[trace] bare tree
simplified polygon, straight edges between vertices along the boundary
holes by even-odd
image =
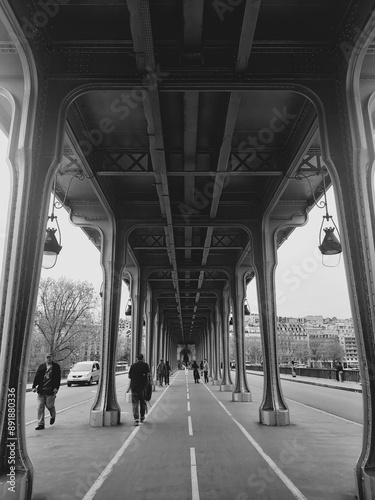
[[[80,348],[97,322],[94,315],[98,305],[98,300],[95,296],[93,285],[86,282],[76,282],[62,277],[56,281],[52,278],[42,279],[40,283],[35,323],[36,327],[44,338],[46,347],[57,361],[63,361]]]
[[[246,360],[252,363],[259,364],[263,358],[263,354],[261,342],[260,340],[251,339],[245,338],[245,346]]]
[[[312,361],[316,361],[320,360],[320,353],[321,339],[317,337],[311,336],[309,340],[309,344],[310,358]]]
[[[38,329],[35,327],[33,332],[30,353],[29,360],[29,364],[28,366],[29,370],[36,370],[40,364],[43,358],[45,351],[46,351],[45,346],[45,339]]]
[[[339,361],[343,360],[345,356],[345,351],[340,344],[338,338],[330,339],[321,344],[319,351],[320,358],[324,361],[329,361],[335,364]]]
[[[126,361],[130,362],[131,358],[131,321],[125,319],[120,318],[119,325],[118,338],[117,342],[116,359],[118,361]]]
[[[310,351],[309,352],[308,342],[303,340],[299,340],[301,341],[294,341],[292,344],[292,351],[293,353],[291,361],[293,360],[299,363],[307,364],[308,363]]]

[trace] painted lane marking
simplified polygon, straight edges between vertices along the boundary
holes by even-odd
[[[188,416],[188,422],[189,436],[193,436],[193,432],[192,421],[191,416]]]
[[[297,401],[293,400],[289,398],[284,398],[288,401],[290,401],[297,404],[320,413],[336,418],[343,421],[347,423],[350,423],[363,428],[363,424],[361,423],[356,422],[334,414],[314,407]]]
[[[193,446],[190,450],[191,472],[192,497],[192,500],[199,500],[200,498],[199,493],[198,482],[197,469],[196,460],[195,449]]]
[[[308,500],[302,493],[286,475],[282,471],[272,459],[266,454],[262,448],[257,442],[249,433],[232,415],[223,404],[218,399],[210,389],[206,386],[207,389],[219,404],[241,431],[266,462],[269,466],[291,492],[296,499],[301,500]]]
[[[191,475],[191,477],[192,500],[200,500],[197,469],[195,449],[194,447],[191,447],[190,450]],[[188,428],[189,436],[193,436],[193,432],[192,419],[190,415],[188,417]],[[191,401],[187,401],[187,411],[190,412],[190,402]],[[189,389],[187,389],[187,399],[189,400]]]
[[[132,431],[126,440],[116,453],[112,460],[108,464],[88,491],[82,500],[92,500],[109,475],[112,471],[114,467],[121,458],[125,451],[141,428],[141,426],[138,426]],[[148,415],[150,415],[160,400],[165,394],[168,390],[170,386],[168,386],[161,394],[152,407],[148,411]]]

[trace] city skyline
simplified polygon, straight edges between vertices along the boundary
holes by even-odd
[[[322,257],[318,249],[319,232],[324,210],[314,207],[305,226],[296,228],[289,237],[278,250],[278,263],[275,275],[277,316],[302,317],[310,315],[320,315],[324,317],[350,318],[352,316],[342,253],[337,267],[325,267],[322,262]],[[102,272],[100,264],[100,253],[90,241],[84,232],[70,222],[68,214],[64,208],[56,211],[62,235],[62,248],[55,267],[49,270],[42,268],[41,277],[44,278],[49,276],[58,279],[61,275],[74,280],[86,281],[93,284],[99,295],[102,282]],[[0,224],[0,261],[3,261],[4,243],[9,202],[10,178],[5,160],[7,141],[1,133],[0,142],[0,166],[2,178],[0,202],[1,213]],[[258,312],[255,279],[247,289],[248,302],[251,312]],[[332,188],[327,193],[329,211],[338,226],[338,221]],[[123,289],[120,316],[123,317],[129,293],[125,283]]]

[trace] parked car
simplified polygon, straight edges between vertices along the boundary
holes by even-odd
[[[68,375],[67,380],[67,386],[69,387],[73,384],[83,384],[92,385],[94,382],[99,383],[100,373],[100,364],[96,361],[83,361],[75,364]]]

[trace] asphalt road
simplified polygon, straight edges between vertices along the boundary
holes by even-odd
[[[282,379],[281,382],[282,391],[288,405],[295,404],[302,404],[322,411],[357,423],[362,424],[363,420],[363,413],[362,394],[359,393],[298,383]],[[257,391],[262,393],[263,387],[263,376],[250,374],[248,377],[251,391]]]

